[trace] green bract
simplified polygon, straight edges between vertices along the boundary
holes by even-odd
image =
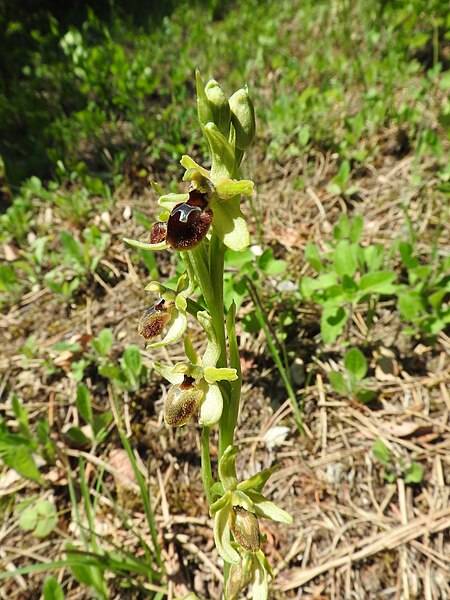
[[[239,507],[251,513],[257,517],[262,517],[285,523],[292,523],[292,517],[285,511],[272,502],[268,500],[260,493],[262,488],[275,469],[266,469],[249,479],[238,483],[235,467],[235,461],[238,450],[237,446],[229,445],[223,454],[219,464],[219,474],[222,496],[210,506],[210,513],[214,518],[214,536],[216,545],[220,554],[225,561],[235,565],[241,561],[241,556],[232,543],[230,536],[234,522],[234,507]]]

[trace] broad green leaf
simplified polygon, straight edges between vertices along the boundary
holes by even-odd
[[[77,409],[79,413],[86,423],[91,424],[93,419],[90,392],[84,384],[79,384],[77,389],[76,404]]]
[[[375,396],[375,391],[371,390],[361,389],[356,391],[356,396],[359,401],[365,404],[369,403]]]
[[[351,242],[355,243],[355,244],[359,242],[363,229],[363,218],[361,214],[357,214],[351,221],[349,231],[349,238]]]
[[[327,344],[335,341],[343,332],[348,316],[348,312],[343,307],[335,306],[324,307],[321,319],[321,331],[323,342]]]
[[[316,244],[307,243],[305,250],[305,259],[318,273],[322,270],[323,266],[322,261],[320,257],[319,251]]]
[[[106,412],[98,415],[93,418],[92,425],[93,432],[95,436],[99,441],[103,441],[105,438],[106,431],[113,419],[113,416],[111,412]]]
[[[125,350],[123,356],[123,362],[127,369],[137,378],[141,372],[142,366],[142,359],[141,354],[137,346],[133,345],[129,345]]]
[[[391,455],[389,450],[382,440],[378,439],[374,442],[373,450],[373,454],[379,461],[385,465],[391,464]]]
[[[393,285],[397,275],[391,271],[379,271],[366,274],[361,277],[359,284],[360,290],[363,292],[369,293],[390,294],[395,293],[397,286]]]
[[[335,240],[341,240],[345,239],[349,237],[350,229],[350,225],[348,217],[346,214],[341,214],[338,222],[333,230],[333,235]]]
[[[96,338],[91,340],[91,344],[95,350],[99,355],[103,357],[107,356],[111,349],[113,341],[113,335],[111,329],[105,327],[99,334]]]
[[[33,533],[37,537],[42,538],[49,535],[57,525],[57,513],[54,504],[47,500],[40,500],[36,502],[37,520],[36,526]]]
[[[22,476],[35,482],[42,483],[42,479],[39,471],[36,466],[30,449],[23,445],[18,445],[0,456],[4,463],[9,467],[14,469]]]
[[[334,253],[334,268],[337,274],[341,277],[345,275],[352,277],[356,271],[357,265],[357,258],[355,248],[346,240],[340,240],[336,246]]]
[[[363,353],[357,348],[351,348],[347,353],[344,360],[344,365],[347,371],[351,373],[355,376],[356,380],[360,380],[366,375],[367,371],[367,362],[365,357]]]
[[[19,524],[20,528],[24,531],[33,531],[36,526],[38,519],[38,515],[34,504],[22,511],[19,520]]]
[[[63,434],[66,439],[77,447],[81,447],[88,446],[92,443],[92,440],[84,434],[82,430],[78,427],[75,426],[70,428]]]
[[[349,393],[346,380],[342,374],[336,371],[331,371],[328,375],[331,385],[336,392],[342,396],[347,397]]]
[[[63,590],[58,582],[55,577],[51,576],[45,580],[43,588],[43,592],[44,600],[64,600],[64,595]]]
[[[82,245],[69,233],[65,231],[61,231],[60,236],[61,240],[67,254],[70,258],[78,262],[79,264],[84,265],[85,261],[84,255],[84,251]]]
[[[424,304],[422,298],[418,292],[411,291],[411,292],[402,293],[398,299],[398,305],[401,315],[408,320],[415,321],[413,320],[417,319],[424,310]]]

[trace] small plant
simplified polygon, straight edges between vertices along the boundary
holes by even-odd
[[[364,247],[359,243],[363,227],[362,215],[357,215],[351,221],[345,213],[340,218],[333,231],[333,240],[330,245],[330,251],[322,258],[318,248],[315,244],[306,244],[305,259],[317,273],[317,277],[302,277],[299,286],[301,298],[305,300],[312,300],[323,307],[320,325],[323,343],[332,343],[343,334],[347,322],[356,306],[366,300],[369,306],[367,324],[370,326],[378,298],[382,295],[387,296],[395,294],[400,287],[396,284],[397,275],[393,270],[385,268],[389,261],[389,256],[380,243]]]
[[[363,353],[358,348],[353,348],[346,353],[344,360],[344,365],[345,371],[344,375],[337,371],[330,371],[329,376],[330,382],[334,390],[339,394],[350,399],[357,399],[362,402],[366,403],[373,399],[375,393],[371,390],[367,390],[365,386],[367,381],[365,378],[368,369],[366,359]]]
[[[48,500],[31,498],[19,504],[16,510],[20,514],[19,525],[22,530],[28,532],[32,532],[35,537],[42,538],[46,537],[55,529],[57,522],[57,512],[54,504]]]
[[[384,469],[383,474],[384,479],[389,483],[394,483],[399,478],[403,478],[406,485],[407,484],[420,484],[423,480],[424,470],[422,465],[413,461],[407,464],[399,457],[395,462],[391,452],[385,443],[380,439],[375,441],[373,448],[373,454],[383,466]]]
[[[153,368],[171,383],[164,406],[164,420],[168,426],[181,427],[198,414],[202,432],[202,475],[206,498],[210,507],[210,514],[215,516],[214,535],[216,546],[225,563],[225,598],[231,600],[241,593],[250,579],[253,583],[253,598],[262,600],[268,598],[268,582],[272,574],[261,547],[258,519],[262,517],[288,523],[292,521],[291,516],[260,494],[262,486],[273,472],[270,468],[239,484],[234,465],[239,449],[233,442],[239,409],[242,379],[235,326],[236,304],[224,299],[224,263],[226,250],[245,252],[250,243],[248,227],[240,206],[241,195],[251,195],[253,188],[253,181],[238,179],[240,165],[245,151],[251,144],[256,129],[253,106],[246,89],[240,89],[228,99],[215,80],[210,80],[205,86],[198,72],[196,76],[198,116],[212,159],[211,169],[207,170],[185,154],[180,161],[185,170],[183,181],[190,182],[189,192],[164,194],[157,185],[161,210],[158,221],[151,227],[148,241],[126,240],[131,246],[145,250],[161,250],[170,248],[178,253],[186,269],[179,277],[174,290],[154,280],[145,289],[159,297],[143,314],[139,323],[139,333],[148,343],[148,348],[160,347],[184,338],[186,360],[170,367],[155,361]],[[193,317],[204,332],[207,342],[203,356],[197,355],[187,334],[188,316]],[[219,427],[218,475],[213,475],[210,452],[210,429]],[[197,287],[201,297],[196,302],[191,297]]]

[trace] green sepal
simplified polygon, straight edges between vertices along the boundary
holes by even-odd
[[[180,160],[180,164],[187,170],[191,169],[199,172],[204,178],[209,179],[210,177],[210,172],[200,165],[195,161],[188,155],[182,155],[182,157]]]
[[[197,314],[197,319],[207,335],[208,341],[205,352],[202,358],[202,362],[205,367],[210,366],[214,368],[221,354],[221,350],[213,324],[211,315],[206,311],[199,311]]]
[[[225,490],[227,491],[236,489],[238,483],[235,466],[235,461],[239,448],[234,445],[229,445],[224,452],[220,460],[218,469],[220,481],[221,481]]]
[[[201,359],[197,354],[195,350],[189,337],[190,336],[186,336],[184,339],[184,347],[186,356],[191,363],[195,365],[201,365]]]
[[[164,195],[164,191],[162,187],[156,182],[152,180],[151,182],[150,180],[150,184],[152,188],[156,193],[159,197]]]
[[[216,513],[214,521],[214,537],[216,546],[221,557],[227,562],[233,564],[239,563],[241,559],[237,551],[232,547],[230,537],[230,516],[231,506],[228,504]]]
[[[289,524],[293,522],[292,516],[286,511],[277,506],[276,504],[268,500],[261,494],[257,492],[249,490],[247,494],[255,504],[255,511],[257,515],[265,518],[284,523]]]
[[[237,489],[246,492],[252,490],[257,492],[261,492],[264,486],[270,477],[279,467],[279,465],[276,465],[270,468],[265,469],[246,480],[238,484]]]
[[[169,381],[173,385],[177,385],[181,384],[184,378],[184,374],[179,372],[175,372],[173,366],[164,365],[156,360],[153,364],[153,369],[163,377]]]
[[[220,381],[235,381],[238,377],[236,369],[226,368],[218,368],[210,366],[204,366],[204,377],[207,382],[211,384]]]
[[[218,423],[222,415],[223,409],[223,399],[222,394],[218,385],[214,383],[209,385],[205,382],[202,382],[205,388],[205,396],[200,408],[199,424],[204,426],[211,427]]]
[[[225,495],[225,491],[224,491],[222,483],[218,481],[211,486],[210,490],[210,494],[212,498],[216,497],[220,498]]]
[[[250,235],[246,220],[240,208],[240,197],[236,196],[230,200],[221,202],[218,198],[211,201],[210,206],[213,212],[214,217],[212,222],[212,226],[214,230],[227,247],[237,252],[245,250],[250,244]]]

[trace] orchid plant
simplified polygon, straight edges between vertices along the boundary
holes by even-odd
[[[183,338],[186,360],[173,366],[154,362],[154,369],[171,384],[164,403],[164,421],[170,427],[181,427],[197,414],[202,431],[202,478],[211,516],[214,516],[214,537],[217,549],[224,562],[224,600],[236,600],[251,581],[253,600],[266,600],[268,596],[268,583],[273,574],[261,547],[259,519],[266,518],[286,523],[293,522],[289,514],[264,497],[261,489],[275,469],[267,469],[239,483],[234,463],[239,449],[233,442],[239,412],[242,380],[235,324],[236,310],[234,303],[224,307],[223,286],[225,248],[243,252],[250,244],[250,236],[245,217],[241,210],[241,196],[251,195],[254,185],[252,181],[239,179],[240,166],[245,151],[251,144],[255,134],[254,107],[245,87],[228,98],[214,79],[205,84],[197,71],[196,80],[198,114],[200,125],[211,155],[211,169],[206,169],[185,154],[180,161],[185,170],[183,181],[189,182],[188,192],[180,194],[166,193],[156,184],[152,184],[159,197],[160,214],[146,241],[125,239],[131,246],[147,250],[171,249],[179,253],[186,269],[179,279],[175,291],[153,280],[145,289],[158,296],[156,302],[142,314],[138,327],[139,334],[148,342],[148,348],[155,348],[173,343]],[[187,333],[188,315],[196,320],[205,333],[207,342],[202,357],[197,354]],[[219,464],[217,476],[213,476],[210,453],[210,429],[217,426],[219,431]],[[204,299],[201,305],[191,297],[197,287]]]

